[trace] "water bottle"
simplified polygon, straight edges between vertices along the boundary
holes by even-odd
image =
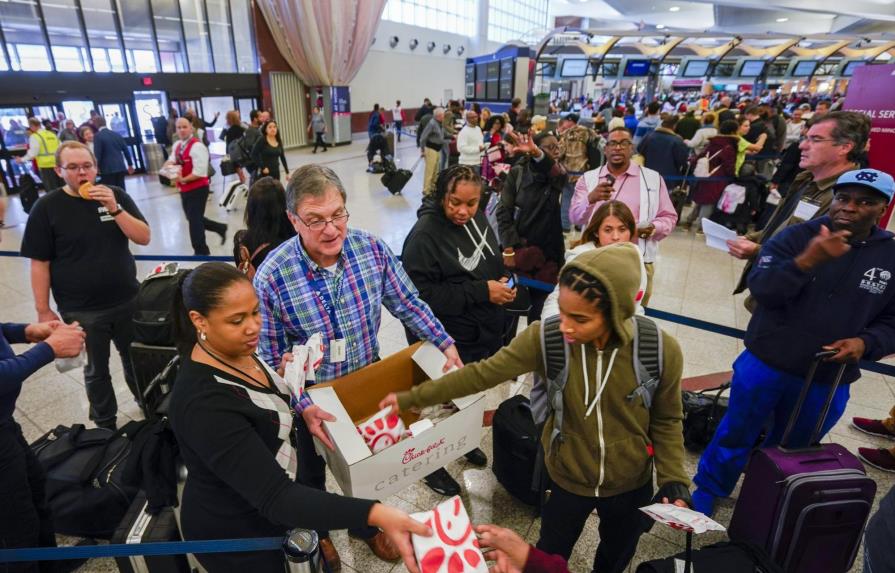
[[[289,531],[283,545],[283,549],[286,560],[288,573],[323,573],[329,571],[320,555],[318,534],[314,531],[302,529],[294,529]]]

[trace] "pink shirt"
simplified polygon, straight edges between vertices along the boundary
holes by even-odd
[[[635,221],[639,221],[641,183],[640,166],[632,161],[626,172],[616,178],[614,185],[615,193],[612,198],[623,202],[631,209]],[[651,222],[656,229],[652,239],[658,242],[671,234],[677,222],[677,215],[663,179],[659,176],[660,188],[658,209],[654,218]],[[600,201],[592,204],[588,202],[588,195],[591,190],[587,188],[586,177],[582,176],[577,180],[570,208],[570,221],[574,224],[584,227],[590,220],[594,211],[604,202]],[[598,172],[599,177],[602,182],[609,171],[605,165]]]

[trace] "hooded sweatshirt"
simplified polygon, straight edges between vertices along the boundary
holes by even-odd
[[[748,326],[745,341],[746,348],[769,366],[799,377],[806,375],[814,356],[823,346],[840,339],[859,337],[865,342],[864,360],[876,360],[895,352],[895,284],[889,286],[895,271],[895,241],[891,232],[874,227],[866,240],[852,243],[849,251],[842,256],[822,264],[808,272],[801,271],[793,261],[819,232],[821,225],[831,226],[830,218],[825,216],[783,230],[762,247],[756,263],[748,277],[748,287],[757,304]],[[818,383],[831,383],[839,365],[834,363],[822,363],[814,376]],[[860,377],[858,364],[848,364],[842,383],[852,383]]]
[[[418,220],[406,238],[402,254],[402,264],[419,291],[422,299],[428,303],[447,331],[458,343],[469,345],[480,343],[488,345],[503,334],[504,308],[490,302],[488,280],[500,280],[505,272],[497,239],[481,209],[463,226],[456,225],[446,217],[442,206],[435,203],[435,199],[427,196],[418,212]]]
[[[546,454],[546,465],[551,479],[565,490],[580,496],[609,497],[637,489],[650,481],[654,463],[659,488],[671,483],[690,484],[683,466],[682,408],[680,384],[683,362],[678,342],[666,333],[662,333],[663,363],[662,374],[651,409],[647,410],[640,399],[626,399],[638,387],[633,364],[634,298],[641,281],[640,259],[633,244],[621,243],[580,254],[565,266],[583,270],[600,280],[606,287],[611,308],[608,321],[612,334],[605,348],[599,351],[593,344],[570,345],[568,380],[563,392],[564,411],[562,432],[563,440],[550,443],[554,415],[548,418],[541,438]],[[428,406],[488,389],[514,377],[531,371],[545,376],[540,338],[541,322],[537,320],[491,358],[475,363],[398,395],[400,408]]]

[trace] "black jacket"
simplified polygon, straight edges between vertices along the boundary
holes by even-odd
[[[545,155],[540,161],[524,159],[511,169],[502,190],[497,215],[501,245],[508,247],[537,246],[541,248],[547,260],[552,261],[561,267],[563,263],[565,250],[560,213],[560,198],[564,186],[568,179],[568,175],[550,176],[555,162]]]
[[[501,279],[505,273],[498,241],[482,210],[463,226],[456,225],[445,217],[443,208],[431,198],[426,198],[418,212],[418,220],[405,239],[402,256],[402,264],[419,291],[421,297],[429,306],[448,332],[461,346],[480,345],[484,347],[498,346],[503,332],[504,308],[490,302],[487,281]]]
[[[686,167],[689,154],[689,149],[681,137],[667,129],[660,127],[642,139],[636,150],[644,156],[645,166],[658,172],[665,180],[666,186],[670,189],[681,183],[676,178],[682,175]]]

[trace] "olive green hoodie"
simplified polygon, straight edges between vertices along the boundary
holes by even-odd
[[[637,489],[651,480],[654,461],[658,487],[675,482],[688,486],[689,480],[683,468],[682,407],[680,385],[683,362],[679,344],[669,335],[662,332],[663,370],[651,409],[647,410],[640,399],[628,400],[627,396],[638,387],[633,364],[634,297],[640,286],[640,260],[634,244],[616,244],[581,254],[565,266],[582,269],[605,284],[610,301],[610,323],[613,333],[605,349],[599,350],[592,344],[573,344],[570,349],[568,380],[563,393],[564,409],[562,439],[551,444],[552,416],[547,420],[542,437],[550,478],[563,489],[580,496],[609,497]],[[469,365],[438,380],[426,382],[398,395],[400,408],[428,406],[488,389],[529,371],[544,375],[539,322],[535,322],[506,346],[489,359]],[[582,352],[587,370],[586,377],[582,362]]]

